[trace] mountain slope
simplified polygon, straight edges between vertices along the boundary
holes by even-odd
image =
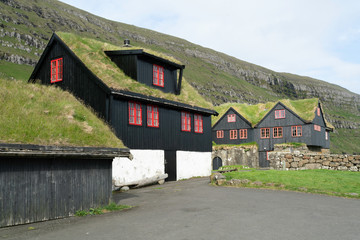
[[[286,98],[294,99],[315,97],[321,100],[326,111],[326,117],[337,129],[332,136],[332,151],[337,152],[360,152],[360,144],[353,146],[353,141],[360,143],[360,96],[336,85],[307,77],[299,76],[287,73],[279,73],[194,44],[185,40],[134,26],[107,20],[54,0],[39,0],[35,1],[17,0],[0,0],[0,72],[4,75],[20,78],[2,70],[3,66],[7,65],[4,61],[34,66],[53,31],[59,31],[76,33],[80,35],[112,43],[121,47],[124,39],[130,39],[132,45],[147,48],[170,55],[186,65],[184,76],[192,86],[209,101],[216,105],[226,102],[244,102],[254,104],[260,102],[273,101]]]

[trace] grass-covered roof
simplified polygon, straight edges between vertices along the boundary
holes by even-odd
[[[212,109],[213,105],[205,100],[183,77],[182,82],[182,87],[180,96],[169,93],[165,93],[159,90],[138,82],[132,79],[123,72],[103,51],[107,51],[122,50],[123,48],[104,42],[93,39],[81,37],[77,35],[69,33],[58,32],[57,34],[61,39],[87,67],[91,71],[106,84],[113,89],[124,90],[142,94],[147,96],[151,96],[174,101],[205,108]],[[173,58],[163,54],[147,49],[142,48],[144,52],[160,57],[178,64],[182,64],[180,62]],[[133,49],[140,49],[135,47],[131,48],[125,48],[126,50]]]
[[[245,104],[239,103],[228,103],[220,105],[215,107],[215,110],[220,114],[217,116],[212,116],[212,125],[214,125],[225,113],[231,106],[234,109],[246,119],[254,126],[259,123],[274,106],[279,102],[283,104],[288,108],[294,112],[303,119],[308,122],[310,122],[314,119],[315,115],[315,111],[318,105],[319,99],[317,98],[312,98],[310,99],[292,100],[286,99],[280,100],[277,102],[273,102],[261,103],[254,105]],[[325,120],[327,127],[334,128],[332,125]]]
[[[101,120],[88,108],[80,102],[71,94],[58,88],[54,87],[36,84],[28,84],[21,81],[0,79],[0,143],[34,144],[39,145],[73,146],[90,147],[106,147],[125,148],[124,144],[115,135],[111,130],[108,125]]]

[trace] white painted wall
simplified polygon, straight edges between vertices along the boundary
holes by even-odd
[[[133,159],[131,160],[127,158],[114,158],[112,165],[112,173],[113,185],[117,186],[121,186],[125,184],[141,180],[147,178],[153,177],[160,174],[164,174],[165,169],[164,162],[164,150],[130,150],[130,152],[133,156]]]
[[[177,151],[176,155],[177,159],[177,180],[185,179],[193,177],[202,176],[210,176],[211,174],[212,167],[211,166],[211,152],[199,152],[181,151]]]

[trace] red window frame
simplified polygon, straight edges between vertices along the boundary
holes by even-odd
[[[318,106],[317,111],[317,116],[320,116],[320,108]]]
[[[301,137],[302,135],[302,126],[293,126],[291,127],[292,137]]]
[[[314,130],[317,131],[321,131],[321,126],[314,124]]]
[[[285,117],[285,109],[280,109],[282,110],[275,110],[275,119],[284,119]]]
[[[53,83],[58,82],[63,80],[63,58],[56,58],[58,59],[51,60],[50,67],[50,77],[51,83]]]
[[[157,65],[154,64],[153,67],[153,85],[161,87],[164,87],[164,67]]]
[[[260,138],[263,139],[270,138],[270,128],[261,128],[260,131]]]
[[[159,111],[157,106],[151,105],[147,105],[147,126],[150,127],[154,127],[158,128],[159,126]]]
[[[181,112],[181,130],[183,131],[190,132],[191,130],[191,117],[189,112]]]
[[[240,129],[239,132],[239,139],[247,139],[247,129]]]
[[[228,114],[227,117],[228,122],[236,122],[236,119],[235,114]]]
[[[202,116],[198,114],[194,114],[194,129],[195,133],[203,133],[203,118]]]
[[[223,138],[224,136],[224,131],[223,130],[219,130],[215,133],[217,133],[217,138]]]
[[[230,139],[237,139],[237,130],[230,130]]]
[[[282,138],[283,136],[283,127],[274,127],[273,130],[273,138]]]
[[[134,125],[141,126],[142,124],[142,107],[140,103],[136,102],[134,102],[130,101],[128,104],[129,119],[129,123],[130,125]]]

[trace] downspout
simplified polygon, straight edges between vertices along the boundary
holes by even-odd
[[[183,69],[185,68],[184,64],[181,69],[180,67],[179,79],[178,82],[177,90],[176,94],[179,95],[180,95],[181,91],[181,86],[183,73]]]

